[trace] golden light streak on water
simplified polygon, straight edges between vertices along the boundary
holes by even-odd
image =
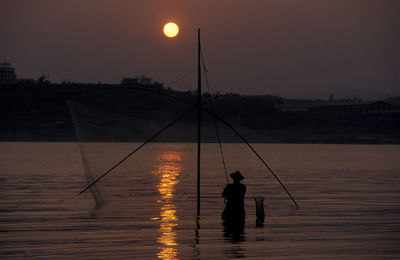
[[[157,168],[152,172],[160,178],[157,187],[161,198],[156,201],[160,206],[160,216],[152,219],[160,221],[159,234],[157,241],[159,244],[159,251],[157,254],[158,258],[163,259],[178,259],[179,252],[176,246],[178,246],[177,239],[177,235],[173,228],[178,227],[178,218],[176,214],[176,206],[173,201],[175,193],[175,187],[179,182],[178,178],[182,170],[182,168],[179,163],[181,159],[181,152],[166,152],[159,155]]]

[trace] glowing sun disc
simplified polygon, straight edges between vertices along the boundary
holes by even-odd
[[[165,24],[163,28],[163,31],[166,36],[170,38],[176,37],[177,36],[179,32],[179,28],[178,25],[172,22],[168,22],[170,23]]]

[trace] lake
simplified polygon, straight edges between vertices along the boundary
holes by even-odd
[[[191,143],[150,143],[99,182],[98,187],[102,202],[96,205],[90,191],[77,195],[86,186],[85,167],[94,175],[103,173],[140,144],[134,143],[88,143],[80,145],[87,163],[83,165],[79,143],[6,143],[0,144],[0,244],[0,259],[222,259],[241,258],[246,259],[400,259],[400,145],[254,144],[255,148],[278,175],[301,207],[297,211],[284,191],[251,151],[244,144],[223,144],[228,173],[239,169],[246,178],[242,182],[248,186],[245,200],[246,218],[243,231],[234,234],[222,224],[220,215],[225,205],[221,193],[227,182],[217,143],[202,145],[201,216],[196,218],[196,145]],[[266,215],[264,227],[256,227],[255,196],[263,196]]]

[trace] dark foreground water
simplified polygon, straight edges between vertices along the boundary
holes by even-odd
[[[257,259],[400,259],[400,147],[380,145],[319,145],[259,144],[254,146],[278,174],[301,206],[296,212],[291,202],[276,182],[243,144],[224,144],[228,171],[239,170],[246,176],[244,182],[247,186],[246,212],[247,216],[243,232],[233,234],[222,225],[220,218],[224,203],[219,195],[227,182],[216,144],[203,145],[201,218],[196,219],[195,144],[151,144],[105,178],[99,187],[104,203],[96,207],[90,192],[77,196],[86,181],[78,144],[74,143],[0,143],[0,259],[9,259],[225,259],[234,258]],[[105,171],[139,144],[100,143],[82,145],[87,164],[93,174]],[[265,196],[266,221],[264,227],[255,227],[256,220],[253,196]]]

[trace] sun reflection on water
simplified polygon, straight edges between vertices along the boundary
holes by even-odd
[[[176,206],[174,203],[175,187],[179,182],[178,178],[182,170],[180,163],[182,154],[179,152],[173,151],[161,153],[159,156],[157,168],[152,172],[159,177],[159,182],[157,186],[161,198],[157,201],[160,206],[160,216],[152,219],[161,221],[159,230],[160,234],[157,240],[159,244],[159,251],[157,255],[159,259],[178,259],[178,249],[175,247],[178,246],[176,233],[174,229],[178,224],[178,218],[176,212]]]

